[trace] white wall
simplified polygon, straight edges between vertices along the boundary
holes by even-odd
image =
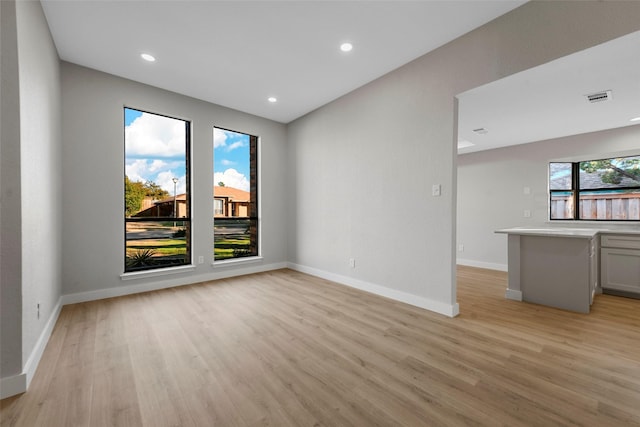
[[[62,238],[63,292],[67,302],[128,293],[135,291],[196,282],[243,272],[284,266],[286,259],[286,193],[286,129],[284,125],[177,94],[68,63],[62,62],[63,118],[63,234]],[[131,107],[192,121],[192,231],[194,260],[203,255],[207,261],[190,272],[166,276],[123,281],[120,276],[124,267],[124,209],[123,186],[124,172],[123,109],[125,105]],[[209,264],[213,254],[213,203],[212,199],[213,177],[213,126],[249,133],[260,137],[260,186],[262,262],[228,268],[214,268]]]
[[[626,154],[640,154],[640,126],[636,125],[622,128],[543,141],[504,148],[466,154],[458,156],[458,244],[464,244],[464,252],[458,252],[458,264],[505,270],[507,262],[507,243],[505,235],[493,233],[496,229],[520,226],[546,226],[548,219],[548,165],[550,161],[566,160],[573,161],[597,159]],[[524,210],[530,210],[531,218],[523,218]],[[530,187],[530,195],[524,194],[524,187]],[[613,223],[607,222],[608,228]]]
[[[531,2],[292,123],[289,127],[290,161],[292,176],[290,180],[290,218],[296,229],[290,234],[289,258],[296,267],[453,316],[456,312],[455,288],[456,196],[456,127],[454,97],[461,92],[636,30],[640,27],[640,3],[550,2]],[[442,197],[431,197],[432,184],[442,184]],[[356,258],[356,268],[349,268],[348,258]]]
[[[21,200],[20,171],[20,108],[16,16],[14,2],[0,1],[0,39],[1,43],[0,68],[1,81],[0,92],[0,188],[1,192],[0,207],[0,378],[2,389],[7,387],[5,380],[20,375],[22,368],[22,332],[21,247]]]
[[[22,226],[22,285],[23,353],[26,363],[47,321],[56,309],[61,293],[61,155],[61,117],[59,59],[40,4],[36,2],[20,2],[17,5],[19,67],[20,79],[21,166]],[[38,317],[36,304],[40,304],[40,313]]]
[[[61,156],[59,60],[41,6],[39,2],[2,2],[3,75],[2,80],[2,269],[2,388],[0,395],[4,396],[26,386],[34,372],[60,306],[61,287],[61,221],[60,178]],[[4,44],[11,40],[10,47]]]

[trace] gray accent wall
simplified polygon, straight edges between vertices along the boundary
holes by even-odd
[[[261,261],[249,265],[256,267],[284,264],[286,260],[286,193],[286,127],[282,124],[69,63],[62,62],[63,121],[63,226],[62,247],[63,291],[64,295],[102,291],[118,293],[118,288],[133,286],[177,285],[215,279],[230,269],[211,268],[213,251],[213,126],[260,136],[259,199],[261,214]],[[205,263],[196,266],[194,271],[166,276],[123,281],[120,276],[124,269],[124,106],[191,121],[192,191],[192,248],[195,263],[200,255],[205,258]]]
[[[506,270],[507,262],[507,236],[494,234],[494,230],[522,226],[532,227],[548,225],[548,164],[552,161],[574,161],[598,159],[622,155],[640,154],[640,124],[617,129],[571,136],[458,156],[458,183],[457,242],[464,245],[464,251],[457,254],[459,264]],[[531,217],[524,218],[524,210],[531,211]],[[530,194],[524,194],[525,187],[529,188]]]
[[[531,2],[289,124],[290,218],[295,227],[289,235],[289,259],[295,264],[412,295],[437,305],[455,307],[456,217],[456,94],[640,29],[640,2]],[[431,195],[432,185],[441,185],[442,195],[436,198]],[[349,258],[355,258],[356,268],[349,267]]]

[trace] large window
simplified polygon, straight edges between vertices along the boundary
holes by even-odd
[[[187,121],[124,107],[125,161],[124,194],[125,210],[125,241],[124,272],[130,272],[191,264],[190,236],[191,224],[189,165],[190,125]]]
[[[214,127],[214,156],[213,160],[214,168],[214,186],[213,190],[214,202],[214,260],[218,261],[236,258],[258,256],[258,137],[234,131]]]
[[[550,220],[599,220],[622,221],[640,221],[640,156],[632,156],[568,163],[549,163]]]

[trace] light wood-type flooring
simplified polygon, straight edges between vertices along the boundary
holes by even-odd
[[[613,426],[640,426],[640,301],[605,295],[597,296],[589,316],[505,299],[506,273],[459,266],[458,273],[458,298],[462,315],[454,319],[289,270],[283,270],[74,305],[64,306],[28,393],[1,401],[1,426],[310,426]]]

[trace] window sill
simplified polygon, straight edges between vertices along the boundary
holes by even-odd
[[[167,275],[183,273],[188,272],[195,271],[196,267],[193,265],[185,265],[187,266],[174,267],[151,270],[136,272],[122,273],[120,277],[122,281],[131,280],[152,277],[163,276]]]
[[[239,265],[256,263],[262,261],[264,257],[258,256],[253,257],[246,257],[224,260],[218,261],[214,261],[211,265],[215,268],[231,267]]]

